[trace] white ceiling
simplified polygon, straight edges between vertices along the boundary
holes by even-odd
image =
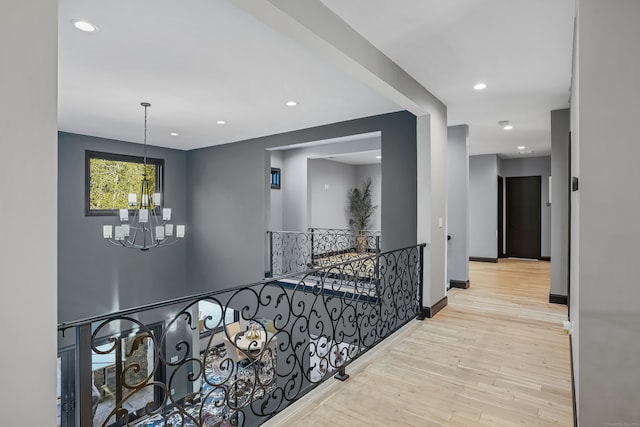
[[[150,101],[148,144],[184,149],[198,148],[403,109],[395,103],[226,0],[109,0],[59,0],[59,130],[142,143],[144,111],[139,102]],[[517,156],[517,145],[524,145],[536,155],[550,153],[549,111],[568,107],[573,26],[574,0],[321,0],[328,7],[448,106],[448,125],[469,124],[471,154],[500,153],[505,157]],[[86,19],[100,27],[96,33],[81,33],[70,24],[71,19]],[[489,87],[481,93],[473,90],[472,85],[483,80]],[[505,132],[497,123],[509,119],[515,129]],[[294,99],[300,105],[287,108],[284,102]],[[216,120],[227,120],[227,125],[216,125]],[[180,132],[175,138],[169,132]]]

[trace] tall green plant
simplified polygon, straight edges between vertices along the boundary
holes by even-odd
[[[347,196],[348,200],[349,226],[355,229],[360,233],[364,230],[368,229],[372,221],[373,214],[374,214],[377,207],[372,204],[371,178],[367,177],[364,181],[361,187],[355,187],[349,190]]]

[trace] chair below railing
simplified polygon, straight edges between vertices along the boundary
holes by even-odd
[[[380,231],[370,230],[365,230],[358,232],[348,229],[309,228],[307,232],[283,231],[267,231],[267,245],[269,264],[267,268],[267,276],[271,277],[305,271],[309,269],[347,261],[364,256],[380,252]]]
[[[59,325],[60,341],[74,343],[67,347],[61,345],[60,354],[68,353],[74,361],[67,368],[70,372],[61,375],[61,389],[74,396],[60,405],[60,411],[65,413],[65,418],[81,426],[258,426],[333,375],[344,378],[347,365],[422,312],[423,244],[388,252],[363,255],[356,259],[311,269],[304,272],[267,279],[250,285],[153,304],[112,314]]]

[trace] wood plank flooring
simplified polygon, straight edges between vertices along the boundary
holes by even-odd
[[[351,376],[345,383],[331,379],[269,422],[265,426],[494,426],[573,426],[569,339],[562,331],[562,321],[566,318],[567,306],[548,304],[550,262],[506,259],[496,264],[470,262],[470,289],[451,289],[448,293],[450,304],[432,319],[413,321],[382,344],[351,364],[346,370]]]

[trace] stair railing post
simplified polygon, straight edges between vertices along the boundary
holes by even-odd
[[[378,279],[379,268],[380,248],[380,236],[375,236],[375,247],[376,245],[375,251],[376,255],[375,262],[375,271],[374,269],[375,278]]]
[[[341,381],[344,381],[350,377],[348,376],[350,375],[346,374],[345,366],[343,365],[342,365],[334,376],[334,378],[335,378]]]
[[[424,280],[424,245],[419,245],[419,269],[418,286],[419,302],[418,313],[416,317],[417,320],[425,320],[424,299],[424,290],[423,286]]]
[[[310,262],[311,264],[310,268],[313,268],[314,264],[314,247],[315,237],[314,228],[309,228],[310,234],[310,238],[311,248],[310,250],[311,258]]]
[[[273,232],[271,231],[267,231],[268,235],[269,243],[269,277],[273,277],[274,272],[273,259]]]
[[[87,323],[76,327],[76,367],[75,384],[77,404],[76,419],[77,426],[89,426],[93,425],[92,397],[92,357],[91,342],[92,338],[91,329],[91,324]]]

